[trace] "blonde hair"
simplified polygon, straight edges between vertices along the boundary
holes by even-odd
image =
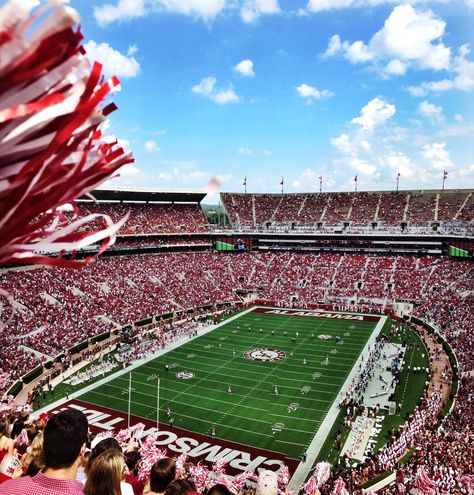
[[[104,452],[94,459],[89,471],[87,479],[84,488],[85,495],[121,495],[121,489],[120,484],[125,461],[123,454],[115,449]]]
[[[34,458],[43,457],[43,432],[39,432],[34,438],[31,444],[27,449],[26,453],[22,461],[23,467],[25,471]]]

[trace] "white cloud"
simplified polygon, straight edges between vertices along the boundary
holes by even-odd
[[[347,41],[342,42],[339,35],[335,34],[329,40],[328,47],[322,56],[325,58],[329,58],[335,56],[340,53],[353,64],[369,62],[374,58],[374,54],[370,51],[368,46],[361,41],[357,41],[351,44]]]
[[[392,59],[385,67],[384,70],[385,74],[390,75],[403,75],[405,74],[408,67],[408,64],[396,59]]]
[[[413,178],[415,175],[415,168],[409,157],[402,152],[395,152],[395,151],[388,154],[385,159],[390,168],[395,172],[400,173],[403,178]]]
[[[386,21],[383,28],[373,36],[369,44],[372,51],[377,54],[407,62],[416,62],[421,68],[437,70],[448,69],[450,64],[450,49],[441,42],[446,26],[446,22],[436,17],[430,10],[424,11],[416,11],[409,3],[395,7]]]
[[[298,177],[291,181],[292,188],[297,190],[304,191],[319,191],[319,177],[321,174],[321,172],[317,172],[310,168],[306,168],[300,173]],[[325,185],[329,185],[330,180],[325,178]]]
[[[213,77],[206,77],[201,80],[200,83],[192,87],[192,91],[197,94],[203,95],[218,104],[223,105],[229,103],[233,103],[239,101],[239,97],[238,96],[231,87],[225,90],[221,89],[217,90],[216,86],[217,80]]]
[[[315,100],[327,99],[333,95],[332,91],[326,90],[319,90],[315,88],[304,83],[297,87],[296,86],[296,90],[301,97],[307,100],[307,102],[311,102]]]
[[[254,77],[255,75],[253,68],[253,62],[249,59],[245,59],[238,63],[233,69],[236,72],[244,76],[249,77]]]
[[[214,94],[210,97],[214,102],[220,105],[224,105],[228,103],[233,103],[239,101],[239,98],[237,94],[232,90],[234,89],[229,89],[225,90],[221,90]]]
[[[268,156],[266,157],[272,156],[272,150],[268,149],[263,149],[262,152],[264,156]]]
[[[471,164],[468,168],[462,169],[461,168],[458,172],[458,175],[461,177],[465,177],[472,176],[474,179],[474,164]]]
[[[449,151],[445,149],[446,147],[446,143],[434,143],[423,146],[422,151],[422,155],[428,162],[430,167],[439,170],[447,170],[452,169],[454,165],[450,157]]]
[[[394,104],[389,104],[378,98],[374,98],[365,106],[361,110],[361,116],[359,117],[353,118],[351,122],[355,124],[359,124],[363,130],[369,131],[373,130],[375,126],[381,125],[388,121],[396,112],[396,108]]]
[[[451,49],[441,42],[445,32],[446,22],[433,14],[431,10],[419,11],[409,4],[395,6],[381,29],[375,33],[367,44],[360,40],[354,42],[344,41],[336,34],[330,38],[323,58],[341,55],[353,64],[370,63],[385,77],[405,74],[408,68],[438,70],[449,70],[451,66]],[[311,2],[313,11],[329,9],[335,3],[331,1],[316,1]],[[336,1],[340,8],[361,3]]]
[[[442,107],[436,105],[429,102],[425,100],[419,104],[418,109],[419,113],[423,116],[427,118],[431,123],[435,124],[439,124],[444,122],[443,110]]]
[[[159,173],[158,178],[160,180],[169,180],[173,179],[173,174],[164,172],[165,173]]]
[[[240,147],[238,151],[239,154],[249,156],[253,155],[253,153],[251,149],[244,147]]]
[[[114,4],[107,4],[94,7],[94,16],[99,25],[103,26],[113,22],[128,20],[148,15],[151,12],[168,12],[188,15],[209,21],[216,17],[226,6],[226,0],[119,0]]]
[[[326,50],[323,55],[323,58],[328,58],[337,55],[342,49],[342,45],[340,37],[337,33],[329,39],[328,46]]]
[[[278,0],[245,0],[240,12],[242,20],[246,23],[252,23],[258,20],[262,15],[277,14],[281,11]]]
[[[195,93],[205,95],[203,96],[208,96],[212,94],[215,85],[217,81],[216,78],[212,77],[208,77],[201,79],[200,83],[192,87],[192,91]]]
[[[202,181],[208,177],[208,174],[204,173],[203,171],[197,170],[187,174],[183,175],[182,178],[187,182]]]
[[[460,123],[464,121],[464,119],[462,115],[460,114],[455,114],[454,119],[456,122]]]
[[[309,0],[306,8],[310,12],[314,12],[314,13],[327,10],[338,9],[346,8],[352,6],[355,2],[355,0]]]
[[[118,173],[120,177],[131,176],[133,176],[141,174],[140,170],[135,166],[131,164],[126,164],[118,170]]]
[[[374,59],[374,53],[370,51],[369,47],[368,47],[361,41],[357,41],[351,44],[347,42],[343,42],[342,46],[345,52],[345,56],[350,62],[354,64],[359,63],[363,63],[368,62]]]
[[[135,77],[140,73],[140,65],[133,56],[128,57],[116,50],[106,43],[97,44],[95,41],[91,40],[84,45],[88,58],[92,61],[97,61],[103,65],[103,73],[107,76],[114,75],[118,77],[130,78]]]
[[[440,92],[456,89],[463,91],[470,91],[474,89],[474,62],[467,59],[466,57],[470,52],[470,46],[466,44],[461,46],[452,64],[452,70],[453,76],[451,80],[446,78],[438,81],[423,82],[418,86],[411,86],[406,89],[414,96],[425,96],[429,91]]]
[[[152,140],[149,140],[145,142],[144,146],[147,152],[159,152],[160,150],[156,141]]]
[[[94,6],[93,10],[95,18],[99,25],[105,25],[109,23],[121,20],[137,18],[146,15],[147,11],[145,4],[148,3],[144,0],[119,0],[116,5],[112,4],[107,4],[99,6]]]
[[[377,172],[377,168],[375,165],[371,164],[366,161],[355,158],[354,157],[351,164],[355,169],[358,173],[368,176],[375,176],[373,175]]]
[[[136,44],[132,44],[134,45],[130,45],[127,51],[127,55],[129,56],[133,56],[138,50],[138,48]]]
[[[330,143],[331,141],[331,145],[338,149],[340,151],[344,153],[348,154],[352,151],[352,147],[349,136],[346,134],[341,134],[341,135],[335,138],[331,138]]]

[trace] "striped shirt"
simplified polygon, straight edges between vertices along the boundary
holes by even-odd
[[[0,495],[84,495],[82,483],[74,480],[66,479],[59,479],[49,478],[40,472],[33,477],[23,477],[10,480],[0,484]]]

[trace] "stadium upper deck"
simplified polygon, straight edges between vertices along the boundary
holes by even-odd
[[[462,190],[381,192],[337,192],[319,193],[261,194],[221,193],[222,203],[234,230],[290,229],[295,231],[318,232],[344,228],[347,233],[400,231],[424,234],[436,230],[440,233],[468,235],[474,230],[474,189]],[[84,196],[77,201],[80,216],[95,213],[105,213],[116,222],[129,211],[130,218],[119,234],[121,235],[174,234],[210,233],[210,227],[200,204],[207,193],[196,191],[161,191],[150,189],[101,189],[93,191],[96,203]]]
[[[342,225],[351,226],[399,226],[404,223],[408,227],[430,227],[434,224],[445,224],[461,226],[474,222],[474,189],[463,189],[465,190],[378,192],[339,192],[317,193],[263,194],[221,193],[221,198],[233,227],[239,228],[244,227],[256,228],[270,226],[286,225],[293,228]]]

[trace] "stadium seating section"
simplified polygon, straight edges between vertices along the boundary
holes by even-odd
[[[377,222],[377,227],[400,226],[403,222],[409,226],[428,227],[434,222],[454,226],[474,220],[474,197],[471,191],[450,191],[440,192],[406,191],[402,192],[370,192],[303,194],[250,194],[222,193],[221,197],[233,227],[263,227],[293,224],[293,227],[313,227],[319,223],[325,226],[334,226],[347,224],[351,226],[367,226]]]
[[[415,310],[418,315],[439,325],[459,352],[458,359],[463,370],[474,370],[474,357],[465,350],[474,344],[474,335],[467,330],[474,324],[474,298],[470,291],[473,285],[474,267],[468,263],[440,258],[420,257],[416,258],[339,254],[251,253],[232,254],[203,252],[199,253],[173,253],[158,255],[138,255],[99,259],[79,271],[56,268],[6,271],[0,275],[0,286],[9,288],[14,302],[4,300],[2,320],[8,330],[0,335],[0,356],[4,369],[11,373],[11,382],[39,363],[40,358],[23,349],[23,359],[18,359],[17,348],[21,345],[32,348],[48,356],[54,356],[77,342],[115,327],[161,313],[239,299],[235,292],[237,288],[258,291],[261,299],[287,305],[295,303],[303,307],[315,302],[324,301],[343,306],[358,305],[383,309],[390,308],[395,298],[425,302]]]
[[[195,203],[122,203],[100,202],[98,203],[81,201],[77,203],[79,217],[97,213],[109,215],[116,222],[129,212],[129,218],[126,224],[120,231],[120,235],[167,233],[197,233],[208,232],[209,228],[208,222],[199,204]],[[91,223],[90,228],[95,226]]]

